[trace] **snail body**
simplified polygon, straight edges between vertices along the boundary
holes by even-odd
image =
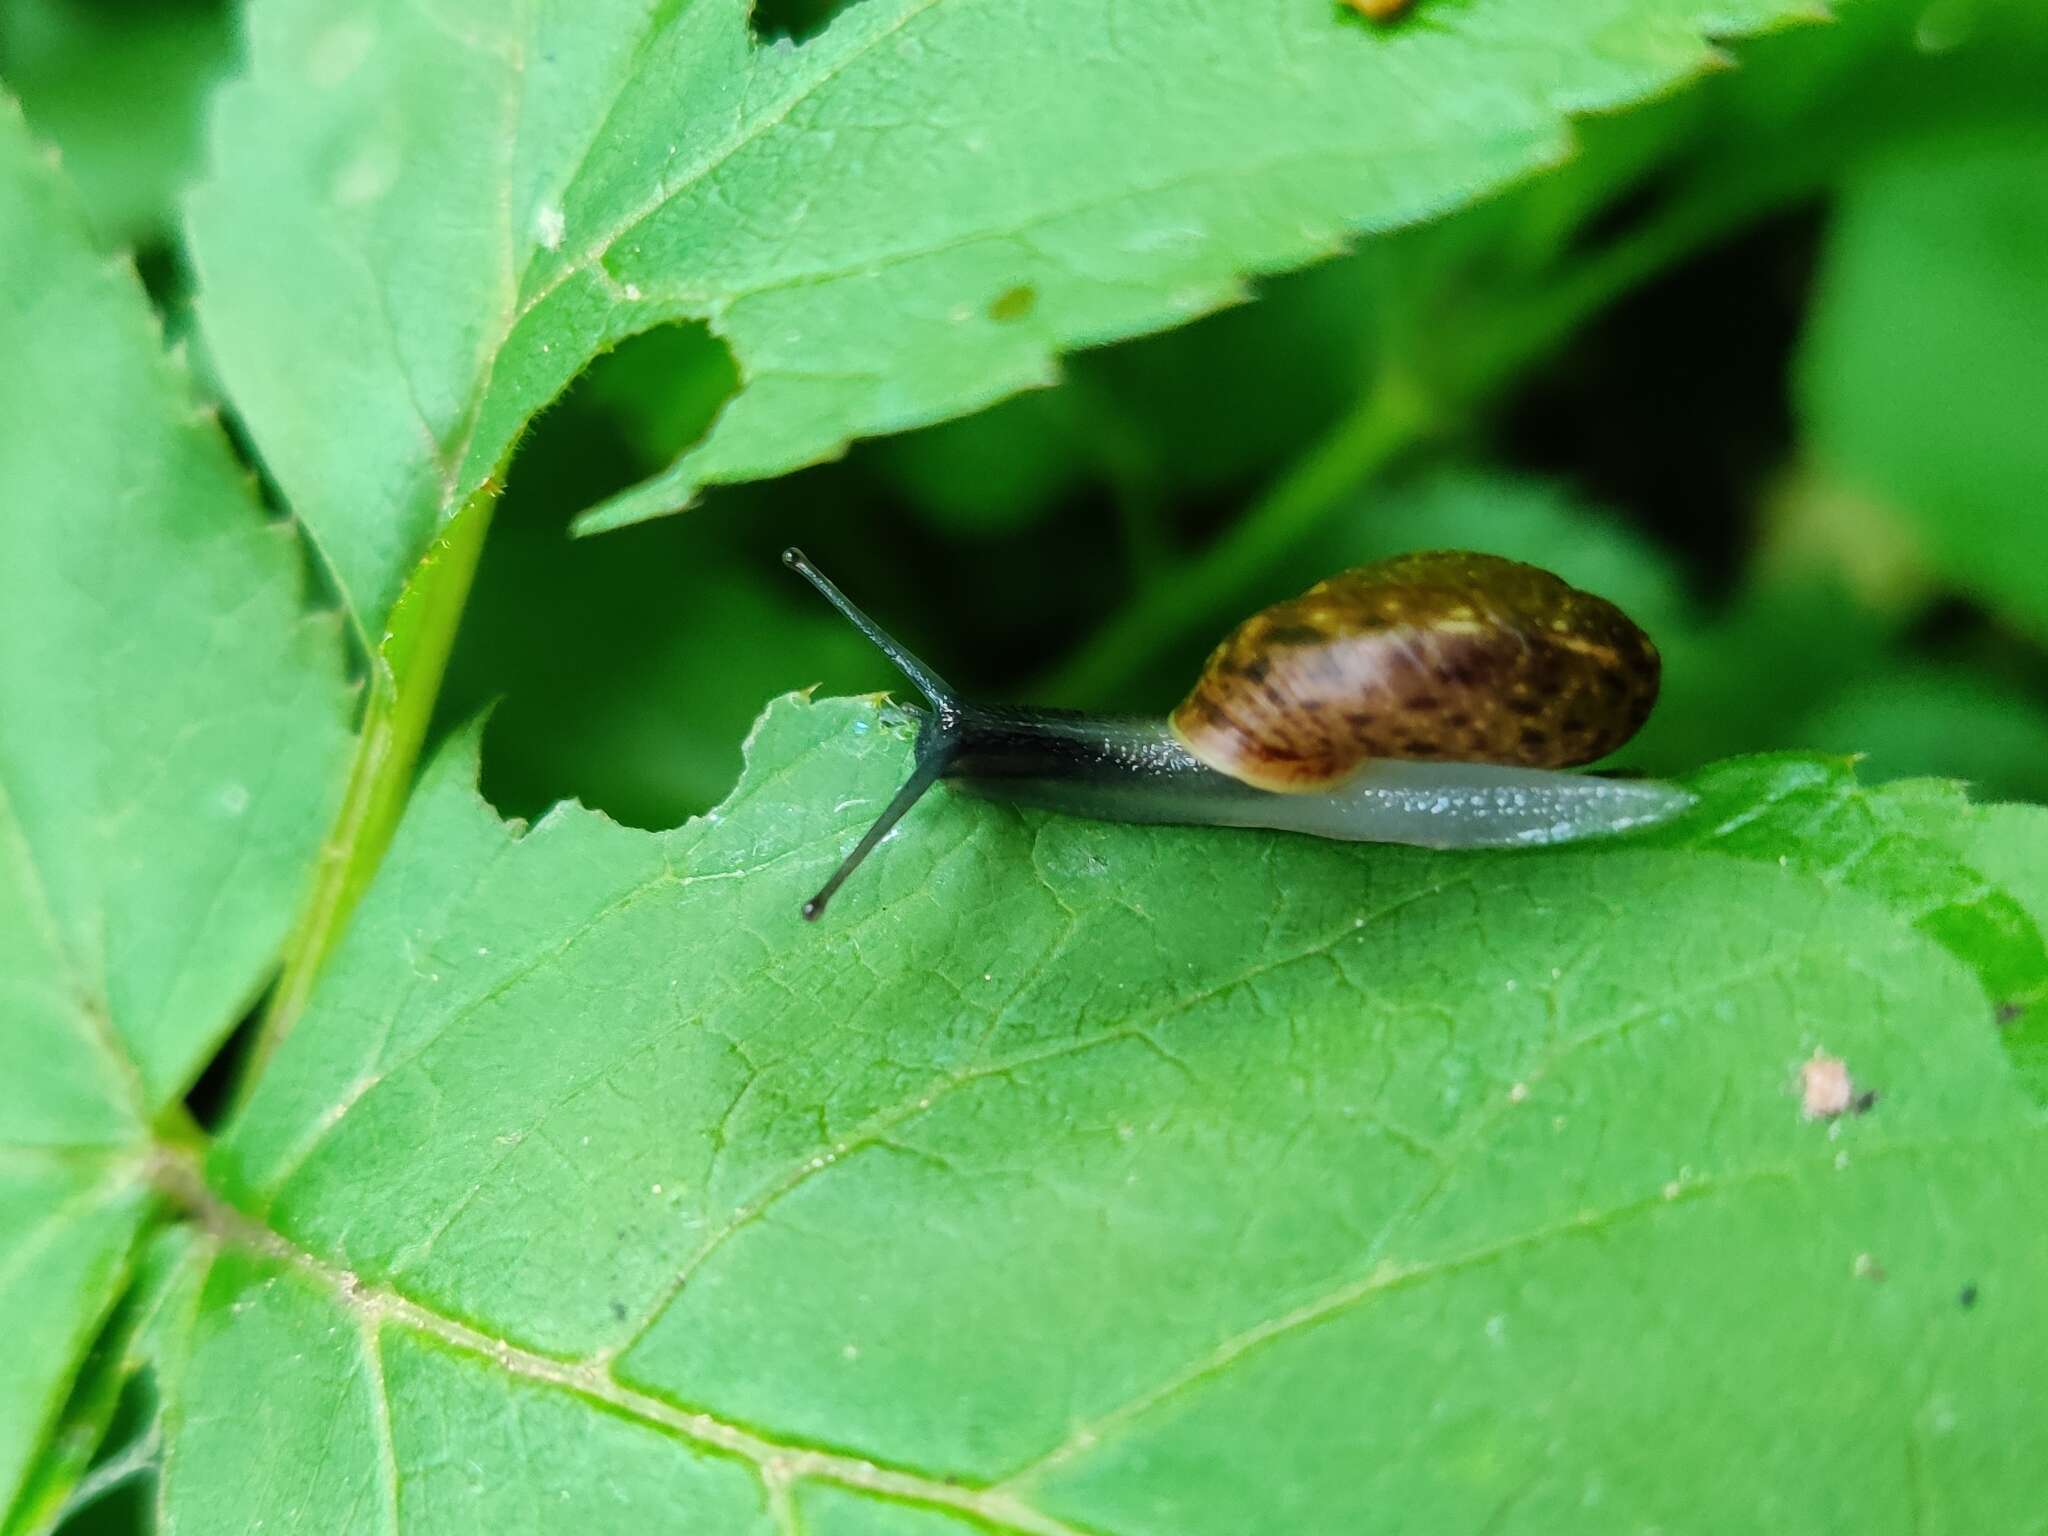
[[[1443,849],[1544,845],[1608,835],[1668,820],[1693,803],[1685,789],[1660,781],[1607,779],[1564,771],[1612,752],[1639,730],[1655,701],[1660,668],[1654,645],[1616,607],[1530,565],[1460,551],[1412,554],[1347,571],[1248,619],[1215,650],[1189,695],[1166,721],[970,703],[873,622],[794,548],[783,556],[898,666],[932,706],[917,732],[911,776],[803,912],[815,920],[839,885],[939,778],[984,797],[1112,821],[1269,828],[1340,840],[1400,843]]]

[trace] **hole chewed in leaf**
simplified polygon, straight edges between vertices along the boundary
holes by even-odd
[[[739,743],[765,697],[817,681],[822,671],[798,638],[828,624],[787,594],[774,540],[819,531],[816,521],[844,508],[784,509],[776,521],[732,514],[755,494],[742,486],[717,493],[722,506],[578,539],[569,531],[573,516],[618,490],[655,474],[699,439],[737,387],[738,373],[724,344],[699,322],[650,329],[595,360],[529,431],[510,470],[436,711],[434,734],[443,736],[495,704],[483,749],[481,791],[502,814],[536,819],[559,800],[574,799],[631,826],[671,827],[723,797],[739,767]],[[777,634],[776,645],[735,645],[735,638]]]
[[[593,360],[534,429],[536,438],[551,429],[551,418],[560,415],[559,429],[579,435],[600,417],[603,431],[622,441],[613,476],[584,495],[577,511],[666,467],[704,437],[721,409],[739,389],[739,370],[730,348],[701,321],[679,321],[641,332]],[[520,471],[529,458],[540,457],[529,440],[515,465],[511,484],[516,488]]]

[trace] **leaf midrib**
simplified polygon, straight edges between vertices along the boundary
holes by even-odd
[[[765,1487],[806,1479],[833,1484],[863,1494],[960,1512],[1016,1536],[1088,1536],[1006,1493],[782,1439],[704,1412],[690,1410],[619,1381],[604,1360],[569,1361],[538,1353],[413,1299],[388,1286],[372,1286],[228,1204],[204,1184],[195,1165],[179,1152],[161,1148],[156,1177],[213,1241],[283,1266],[313,1282],[328,1300],[356,1320],[366,1347],[366,1366],[382,1381],[376,1357],[382,1328],[390,1323],[430,1337],[506,1374],[589,1399],[680,1441],[733,1456],[750,1464]]]
[[[1833,1177],[1836,1164],[1773,1163],[1640,1196],[1420,1264],[1390,1258],[1391,1245],[1431,1208],[1474,1148],[1483,1146],[1514,1100],[1505,1094],[1460,1128],[1437,1171],[1384,1221],[1355,1271],[1311,1299],[1249,1324],[1070,1433],[1066,1440],[980,1490],[1011,1489],[1084,1452],[1099,1450],[1113,1435],[1262,1346],[1344,1313],[1383,1290],[1466,1269],[1545,1242],[1601,1230],[1655,1210],[1766,1182]],[[676,1287],[668,1288],[628,1343],[567,1361],[500,1338],[403,1292],[396,1277],[374,1289],[275,1230],[234,1211],[231,1224],[263,1234],[255,1244],[320,1277],[346,1299],[379,1296],[392,1315],[465,1350],[499,1361],[508,1370],[598,1399],[648,1422],[763,1463],[785,1456],[825,1456],[813,1475],[854,1488],[845,1467],[871,1468],[872,1462],[790,1443],[704,1414],[692,1414],[622,1383],[613,1368],[661,1316]],[[686,1278],[729,1238],[822,1169],[839,1164],[848,1152],[919,1116],[952,1087],[1018,1066],[1006,1057],[921,1091],[872,1115],[832,1157],[803,1159],[733,1216],[680,1269]],[[1585,1049],[1606,1043],[1675,1006],[1777,973],[1805,956],[1805,946],[1722,976],[1680,999],[1654,998],[1555,1043],[1520,1070],[1526,1085],[1543,1082]],[[1181,999],[1094,1036],[1024,1053],[1030,1061],[1071,1054],[1114,1039],[1142,1038],[1161,1019],[1292,964],[1316,958],[1363,931],[1347,919],[1340,929],[1285,957],[1266,959],[1246,974],[1222,979],[1194,999]],[[1890,1143],[1858,1154],[1859,1163],[1955,1147],[1962,1138]],[[957,1492],[960,1482],[897,1465],[887,1475]],[[1439,896],[1469,881],[1404,893],[1394,908]],[[1010,1519],[1006,1528],[1029,1533],[1039,1528]],[[1976,1138],[1969,1145],[1994,1145],[1992,1138]]]

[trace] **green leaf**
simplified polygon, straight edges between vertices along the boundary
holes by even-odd
[[[2048,801],[2048,712],[2040,699],[1956,667],[1924,667],[1849,686],[1813,713],[1798,735],[1799,744],[1825,750],[1868,754],[1862,771],[1869,780],[1941,773],[1969,780],[1985,797]]]
[[[1720,851],[1800,867],[1830,885],[1845,885],[1883,900],[1893,913],[1941,945],[1976,976],[1991,1018],[2036,1100],[2048,1103],[2048,1082],[2031,1024],[2023,1031],[2010,1028],[2048,988],[2048,944],[2044,944],[2041,864],[2028,867],[2027,858],[2048,854],[2048,819],[2018,807],[1972,807],[1958,786],[1941,780],[1905,781],[1859,792],[1842,761],[1764,756],[1717,765],[1692,778],[1703,800],[1692,827],[1705,826],[1704,843]],[[1650,835],[1645,842],[1702,837],[1693,827]]]
[[[233,67],[232,36],[226,6],[210,3],[113,7],[84,0],[13,0],[0,11],[0,74],[16,92],[38,136],[56,144],[96,231],[107,243],[161,240],[170,233],[176,197],[200,167],[202,105],[206,92]]]
[[[1357,233],[1430,216],[1559,158],[1570,145],[1566,113],[1618,106],[1669,88],[1715,59],[1704,33],[1753,31],[1804,9],[1785,0],[1572,0],[1534,12],[1512,0],[1476,0],[1390,30],[1362,26],[1323,0],[1102,7],[1079,0],[1002,7],[947,0],[868,0],[801,45],[754,45],[742,0],[538,10],[463,0],[425,10],[393,0],[258,0],[250,12],[251,71],[219,100],[214,177],[190,205],[207,337],[268,466],[318,539],[367,632],[374,631],[432,531],[502,463],[524,424],[600,351],[676,318],[705,319],[733,350],[743,383],[706,438],[661,477],[605,505],[594,526],[671,511],[706,483],[761,477],[834,453],[852,437],[934,422],[1050,379],[1060,350],[1166,327],[1236,298],[1243,276],[1324,257]]]
[[[565,805],[528,829],[502,824],[472,791],[473,747],[438,761],[304,1019],[212,1159],[202,1213],[225,1244],[196,1317],[166,1496],[175,1521],[434,1531],[514,1511],[534,1529],[639,1528],[649,1515],[720,1530],[1122,1532],[1360,1531],[1396,1510],[1419,1530],[1884,1530],[2024,1528],[2048,1438],[2028,1408],[2048,1352],[2031,1300],[2047,1254],[2044,1118],[2004,1049],[1983,989],[1995,942],[1929,922],[1967,901],[1956,797],[1860,790],[1840,764],[1763,760],[1703,781],[1702,812],[1658,841],[1470,858],[1266,835],[1094,824],[941,794],[919,809],[817,927],[796,909],[906,770],[902,718],[864,703],[783,701],[762,717],[735,797],[673,834],[642,835]],[[1817,1052],[1845,1063],[1868,1113],[1806,1118],[1799,1074]],[[1970,878],[2022,918],[2048,908],[2041,861]],[[255,1378],[267,1384],[261,1441],[201,1407]],[[2048,837],[2045,813],[2015,810],[2005,836]]]
[[[2040,281],[2039,254],[2048,240],[2048,146],[2037,121],[2022,131],[1962,133],[1912,147],[1869,166],[1847,189],[1829,241],[1818,302],[1800,360],[1804,407],[1817,445],[1845,478],[1896,506],[1919,529],[1931,560],[1944,575],[2041,636],[2048,636],[2048,524],[2040,515],[2040,489],[2048,480],[2048,353],[2035,341],[2048,327],[2048,288]]]
[[[1808,188],[1838,185],[1857,176],[1880,152],[1968,128],[2008,130],[2040,118],[2039,70],[2048,62],[2048,15],[2029,0],[1857,0],[1807,46],[1789,35],[1764,39],[1743,54],[1745,67],[1715,81],[1694,115],[1683,100],[1659,109],[1677,116],[1694,116],[1694,139],[1684,166],[1690,194],[1706,206],[1761,206]]]
[[[2041,56],[2048,32],[2023,0],[1953,0],[1931,12],[1924,0],[1858,0],[1825,28],[1797,28],[1745,44],[1740,66],[1630,112],[1587,119],[1571,161],[1444,220],[1375,238],[1345,258],[1258,285],[1257,303],[1225,310],[1153,339],[1074,356],[1055,391],[1034,393],[950,426],[881,441],[875,456],[911,496],[963,531],[1023,519],[1078,474],[1143,483],[1155,495],[1186,495],[1254,484],[1329,428],[1383,368],[1416,371],[1453,416],[1462,404],[1459,375],[1606,262],[1627,269],[1625,288],[1793,200],[1815,194],[1880,146],[1969,123],[2031,123],[2038,117]]]
[[[132,1168],[112,1154],[74,1155],[9,1147],[0,1150],[0,1253],[0,1318],[11,1340],[8,1376],[0,1386],[0,1494],[11,1500],[26,1477],[40,1439],[57,1408],[102,1316],[125,1282],[129,1250],[148,1201]],[[29,1060],[26,1040],[10,1041],[10,1060]]]
[[[0,98],[0,372],[0,482],[8,491],[0,532],[0,1062],[0,1333],[14,1351],[0,1380],[0,1509],[10,1502],[122,1277],[148,1197],[140,1182],[150,1123],[175,1103],[260,987],[297,900],[338,786],[345,731],[336,624],[302,616],[292,531],[268,526],[222,436],[165,358],[132,268],[97,255],[76,202],[30,140],[17,107]]]
[[[35,1472],[0,1527],[8,1535],[102,1528],[99,1523],[152,1484],[163,1441],[154,1380],[164,1353],[158,1326],[168,1313],[175,1333],[185,1331],[196,1296],[191,1258],[195,1235],[187,1225],[169,1225],[158,1228],[139,1249],[128,1287],[78,1371],[71,1395],[41,1454]]]

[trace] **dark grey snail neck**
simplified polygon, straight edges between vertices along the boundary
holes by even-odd
[[[910,650],[874,622],[796,548],[784,551],[785,564],[802,576],[904,673],[932,707],[918,729],[912,772],[868,830],[802,910],[805,919],[816,919],[839,886],[941,777],[980,795],[1092,816],[1138,820],[1186,819],[1190,800],[1228,801],[1265,796],[1201,765],[1157,721],[1095,717],[1075,712],[969,704]]]
[[[869,830],[802,910],[806,920],[815,920],[842,883],[923,795],[942,777],[987,795],[1043,804],[1033,785],[1109,785],[1138,776],[1162,778],[1183,770],[1208,773],[1167,739],[1164,752],[1157,727],[1147,730],[1140,721],[1120,730],[1078,714],[969,705],[944,692],[927,690],[933,711],[922,719],[915,742],[913,770]]]
[[[1208,768],[1189,753],[1162,720],[999,706],[964,706],[949,724],[935,719],[920,738],[920,756],[944,761],[941,778],[978,797],[1098,819],[1137,822],[1232,821],[1248,803],[1273,800],[1275,796]]]
[[[948,762],[940,775],[999,796],[1003,783],[1050,778],[1071,785],[1103,780],[1120,782],[1214,775],[1186,752],[1156,720],[1133,717],[1105,717],[1073,711],[965,704],[929,718],[919,736],[919,755],[944,753]]]

